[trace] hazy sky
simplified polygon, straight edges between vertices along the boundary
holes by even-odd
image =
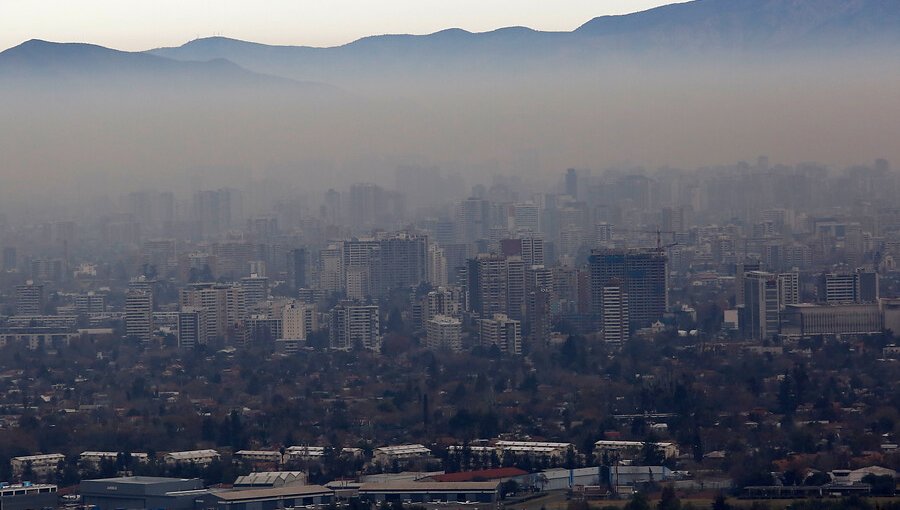
[[[162,46],[180,45],[194,38],[219,35],[274,44],[329,46],[346,43],[363,36],[387,33],[428,33],[453,26],[473,31],[484,31],[506,26],[523,25],[542,30],[571,30],[595,16],[634,12],[670,3],[676,0],[342,0],[29,0],[0,0],[0,50],[33,38],[64,42],[89,42],[124,50],[142,50]]]

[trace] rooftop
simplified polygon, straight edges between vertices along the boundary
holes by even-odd
[[[309,495],[326,494],[331,494],[332,490],[323,486],[315,485],[307,485],[303,486],[289,486],[277,488],[214,492],[214,496],[227,501],[235,501],[272,498]]]

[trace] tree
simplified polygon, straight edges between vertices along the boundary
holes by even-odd
[[[648,500],[646,496],[639,492],[635,492],[632,496],[628,502],[623,508],[626,510],[650,510],[650,505]]]
[[[893,496],[896,491],[896,484],[892,475],[884,475],[880,476],[873,474],[867,474],[861,481],[872,486],[872,494],[878,496]]]
[[[731,510],[731,505],[727,501],[723,494],[719,494],[715,499],[712,505],[712,510]]]
[[[671,486],[667,486],[663,488],[659,502],[657,506],[658,510],[680,510],[681,506],[681,503],[675,492],[674,488]]]

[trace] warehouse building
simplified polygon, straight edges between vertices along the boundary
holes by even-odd
[[[33,484],[26,482],[22,484],[11,485],[4,483],[0,483],[0,509],[7,510],[24,510],[40,508],[56,508],[58,504],[57,486],[46,484]]]
[[[201,479],[186,479],[137,476],[89,480],[82,480],[80,487],[82,501],[85,507],[100,510],[111,510],[123,508],[132,509],[150,509],[163,508],[176,510],[193,508],[195,498],[206,493]]]
[[[261,509],[272,510],[324,505],[330,504],[333,500],[334,494],[332,490],[318,485],[308,485],[304,486],[288,486],[266,489],[215,491],[208,492],[196,498],[195,510],[246,510]]]
[[[500,482],[492,482],[399,482],[375,484],[364,484],[359,487],[359,496],[361,500],[377,503],[385,501],[389,502],[428,503],[467,503],[487,505],[496,505],[500,497]]]

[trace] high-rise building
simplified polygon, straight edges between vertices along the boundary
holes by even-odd
[[[521,238],[521,243],[522,249],[521,256],[527,267],[540,265],[544,265],[544,242],[542,238],[533,236],[530,236]]]
[[[77,314],[82,315],[98,314],[106,311],[106,294],[101,293],[99,294],[91,291],[90,292],[77,295],[73,298],[75,309]]]
[[[521,322],[510,319],[506,314],[495,314],[490,318],[478,319],[478,327],[480,342],[483,347],[496,346],[501,352],[518,355],[522,354]]]
[[[148,265],[148,270],[152,268],[158,274],[165,277],[174,274],[177,267],[177,245],[175,239],[157,239],[145,241],[142,245],[142,249],[141,254],[143,263]]]
[[[522,231],[541,232],[541,214],[540,207],[536,204],[531,202],[515,204],[513,212],[514,216],[514,221],[516,229]]]
[[[379,293],[383,293],[392,289],[414,287],[426,281],[427,277],[427,238],[405,232],[396,232],[378,240],[380,266],[377,270],[379,274],[378,283],[380,284]]]
[[[233,328],[246,319],[248,303],[245,296],[246,289],[241,285],[224,285],[207,283],[192,284],[181,290],[179,298],[181,310],[188,307],[205,309],[205,316],[207,323],[205,330],[208,339],[203,343],[211,343],[216,337],[225,338]]]
[[[620,346],[625,344],[630,336],[629,300],[622,282],[614,279],[602,288],[602,323],[604,342],[614,346]]]
[[[268,278],[259,276],[254,274],[248,277],[241,278],[240,283],[243,288],[247,305],[251,307],[268,299],[269,291],[269,282]]]
[[[349,350],[358,346],[369,350],[378,351],[381,347],[381,340],[379,310],[377,305],[366,305],[340,304],[331,310],[330,317],[329,339],[331,348]]]
[[[157,303],[158,281],[155,279],[144,276],[140,276],[131,279],[128,284],[127,290],[131,290],[145,292],[150,295],[152,302],[153,310],[156,310]]]
[[[346,292],[349,299],[361,300],[376,295],[380,289],[381,249],[379,241],[373,238],[355,238],[342,242],[342,257],[343,281]]]
[[[574,199],[578,199],[578,178],[577,171],[573,168],[569,168],[566,173],[565,180],[565,193]]]
[[[778,275],[779,294],[779,310],[784,310],[786,306],[800,303],[800,280],[798,272],[794,271],[792,272],[782,273]]]
[[[311,333],[318,330],[318,325],[317,308],[315,304],[295,302],[291,302],[284,307],[282,311],[282,338],[287,339],[306,341]]]
[[[434,287],[445,287],[448,283],[448,275],[447,258],[445,257],[444,250],[437,245],[430,245],[428,249],[427,258],[427,281]]]
[[[64,260],[60,259],[50,259],[40,258],[31,261],[31,276],[34,281],[47,282],[45,281],[59,282],[63,281],[66,276],[66,265]]]
[[[194,219],[197,223],[199,237],[209,237],[219,235],[235,225],[239,225],[242,220],[243,213],[241,195],[237,190],[225,188],[226,189],[198,191],[193,195],[193,211]]]
[[[461,322],[459,319],[442,315],[437,315],[426,322],[426,343],[429,348],[436,350],[441,349],[459,352],[462,350],[462,343],[461,339],[462,329]]]
[[[760,340],[770,338],[774,335],[779,333],[779,282],[777,276],[771,273],[756,271],[751,271],[744,274],[744,302],[740,319],[740,325],[745,337]]]
[[[526,309],[524,327],[524,335],[530,345],[546,345],[551,328],[551,305],[552,293],[546,289],[538,288],[528,292],[526,296]]]
[[[611,223],[605,222],[599,222],[594,225],[594,244],[596,247],[600,247],[612,241],[614,232],[614,227]]]
[[[485,238],[491,225],[490,218],[490,202],[481,198],[472,197],[462,202],[459,208],[458,221],[462,238],[461,240],[465,242],[474,242],[475,240]]]
[[[604,250],[592,250],[590,258],[591,278],[590,285],[594,319],[600,321],[603,316],[603,289],[616,279],[624,288],[628,299],[629,319],[633,325],[646,326],[658,320],[666,313],[668,306],[668,277],[667,260],[665,254],[655,249],[631,250]]]
[[[153,233],[159,233],[164,229],[172,225],[174,221],[175,207],[174,193],[147,190],[129,193],[126,198],[128,211],[132,217],[139,221],[146,230]]]
[[[17,253],[17,249],[12,246],[6,246],[3,251],[3,269],[6,271],[10,271],[16,269],[18,265]]]
[[[280,315],[275,316],[265,313],[251,314],[247,320],[247,331],[250,341],[256,344],[271,344],[279,339],[283,338],[283,321]]]
[[[458,317],[460,313],[460,298],[458,288],[453,288],[440,287],[428,293],[422,300],[421,306],[422,312],[422,320],[425,322],[439,315]]]
[[[468,261],[467,272],[467,310],[477,313],[481,317],[492,317],[495,313],[506,313],[508,304],[508,268],[507,259],[496,255],[481,254]]]
[[[744,262],[736,264],[735,275],[735,305],[740,306],[744,304],[744,277],[747,272],[756,271],[761,271],[761,265],[760,261],[749,260]]]
[[[350,215],[350,222],[355,228],[374,225],[377,220],[384,215],[387,200],[385,190],[376,184],[368,183],[357,183],[350,186],[350,199],[348,204]]]
[[[511,257],[506,259],[507,274],[506,278],[507,292],[506,314],[512,319],[521,321],[524,317],[525,309],[525,264],[521,257]]]
[[[520,256],[527,267],[544,264],[544,243],[542,238],[533,235],[529,235],[521,238],[511,239],[502,239],[500,242],[500,252],[503,256],[507,257]]]
[[[17,315],[42,315],[45,304],[44,285],[29,280],[23,285],[16,286],[16,305],[15,309]]]
[[[201,307],[183,307],[178,314],[178,347],[185,349],[194,349],[198,345],[206,344],[209,336],[206,330],[207,324],[206,309]]]
[[[127,337],[136,339],[144,343],[148,343],[151,339],[153,331],[153,296],[148,290],[132,289],[126,292],[125,313],[125,325]]]
[[[319,286],[323,291],[332,292],[341,292],[344,288],[344,282],[343,278],[344,274],[342,252],[342,247],[335,243],[320,251],[319,256],[320,263],[319,280]]]
[[[304,248],[298,248],[289,251],[288,256],[288,284],[295,295],[299,289],[308,287],[308,251]]]
[[[818,291],[820,301],[829,304],[870,303],[877,302],[879,295],[879,281],[878,274],[873,271],[860,269],[854,272],[822,274],[819,279]]]
[[[525,269],[525,292],[531,292],[537,290],[544,290],[552,293],[554,289],[554,279],[553,270],[542,265],[533,265]]]

